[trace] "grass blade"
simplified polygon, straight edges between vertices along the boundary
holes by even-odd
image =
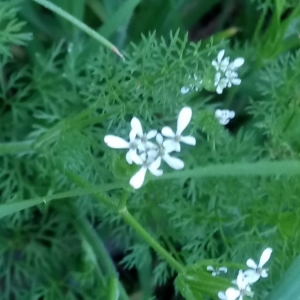
[[[300,256],[298,256],[295,260],[282,279],[276,286],[276,288],[270,293],[266,299],[267,300],[300,300],[300,285],[299,283],[300,279],[300,275],[299,271],[300,267]]]
[[[73,197],[77,197],[90,194],[95,194],[99,192],[109,191],[118,187],[119,186],[113,185],[105,185],[93,188],[85,189],[77,189],[72,191],[64,192],[56,194],[43,197],[15,202],[10,203],[0,204],[0,219],[4,217],[15,213],[32,207],[43,203],[47,203],[54,200],[59,200]]]
[[[122,4],[112,17],[108,19],[100,29],[99,32],[102,36],[108,37],[118,30],[120,27],[127,26],[133,14],[134,10],[141,1],[142,0],[127,0]]]
[[[35,2],[41,5],[60,16],[64,18],[93,38],[114,52],[118,55],[123,59],[124,59],[123,55],[119,51],[116,46],[115,46],[110,42],[94,30],[86,25],[84,23],[77,19],[73,16],[47,0],[32,0]]]

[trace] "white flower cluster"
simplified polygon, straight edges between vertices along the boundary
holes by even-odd
[[[189,85],[185,86],[184,85],[181,89],[181,93],[183,94],[186,94],[192,90],[197,91],[198,91],[200,86],[201,86],[202,82],[202,80],[198,78],[198,77],[195,73],[193,76],[194,79],[194,83],[190,83]],[[191,81],[192,79],[191,75],[188,75],[188,80]]]
[[[192,115],[192,109],[189,107],[183,107],[178,116],[176,133],[169,127],[162,127],[161,134],[156,130],[151,130],[147,133],[144,133],[141,123],[138,118],[133,117],[131,121],[131,130],[129,134],[129,141],[114,135],[106,135],[104,138],[104,142],[110,147],[116,149],[128,149],[126,156],[126,161],[130,164],[134,163],[142,167],[130,178],[130,184],[133,188],[137,189],[141,187],[144,181],[146,173],[148,170],[155,176],[161,176],[164,172],[159,168],[163,159],[172,169],[179,170],[184,167],[184,161],[169,154],[175,151],[180,153],[181,149],[180,143],[183,143],[194,146],[196,143],[196,139],[192,136],[183,136],[182,133],[190,122]],[[149,140],[156,138],[156,143]],[[164,140],[163,136],[168,138]]]
[[[231,119],[233,119],[235,116],[235,112],[233,111],[227,110],[223,110],[217,109],[215,112],[215,117],[220,121],[218,122],[222,125],[227,125]]]
[[[219,275],[222,272],[227,273],[227,270],[229,270],[225,267],[215,268],[212,266],[207,266],[207,271],[213,272],[210,274],[213,276]]]
[[[231,63],[229,57],[227,57],[223,58],[225,53],[224,49],[218,53],[217,58],[217,59],[212,61],[212,66],[216,69],[217,73],[215,74],[214,85],[216,87],[216,91],[218,94],[222,94],[223,90],[227,87],[229,88],[233,85],[238,85],[241,83],[241,79],[239,78],[238,77],[237,69],[243,65],[244,63],[244,58],[237,58],[232,62]]]
[[[228,288],[225,292],[221,291],[218,294],[219,299],[224,300],[243,300],[243,296],[253,297],[254,294],[251,289],[251,285],[258,281],[261,277],[265,279],[268,275],[267,270],[262,267],[266,264],[270,257],[272,252],[272,248],[266,248],[263,252],[257,265],[253,259],[247,259],[246,265],[251,269],[245,271],[239,270],[239,272],[236,280],[231,282],[237,286]],[[206,270],[211,271],[211,266],[208,266]],[[214,276],[220,273],[213,274],[211,274]]]

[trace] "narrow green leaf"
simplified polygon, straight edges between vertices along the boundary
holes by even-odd
[[[0,206],[0,219],[4,217],[15,213],[32,207],[43,203],[47,204],[49,202],[53,200],[57,200],[69,198],[73,197],[77,197],[89,194],[97,194],[98,192],[102,192],[111,190],[116,188],[116,185],[103,185],[102,187],[98,187],[86,189],[78,189],[71,191],[56,194],[43,197],[15,202],[2,204]]]
[[[128,0],[124,2],[114,14],[114,15],[107,20],[101,28],[100,27],[99,33],[107,38],[115,32],[120,28],[126,26],[130,20],[136,7],[141,1],[142,0]]]
[[[174,179],[185,178],[198,177],[196,178],[207,177],[230,176],[266,176],[285,175],[287,176],[300,175],[300,161],[293,161],[263,161],[251,163],[237,163],[218,165],[212,165],[200,167],[190,170],[173,172],[159,177],[152,177],[148,179],[152,181],[157,180]]]
[[[86,25],[82,22],[70,14],[59,7],[55,5],[51,2],[47,0],[31,0],[41,5],[60,16],[79,28],[87,34],[102,44],[110,49],[118,55],[123,59],[124,59],[123,55],[120,53],[116,46],[115,46],[110,42],[94,30]]]
[[[300,256],[298,256],[295,260],[282,279],[276,286],[276,288],[270,293],[266,299],[267,300],[299,300],[300,298],[300,271],[299,273],[300,267]]]

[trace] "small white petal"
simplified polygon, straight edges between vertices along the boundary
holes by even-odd
[[[246,264],[249,268],[256,269],[258,266],[254,261],[253,259],[248,259],[246,263]]]
[[[217,72],[219,69],[219,63],[215,60],[213,60],[212,62],[212,66],[216,69]]]
[[[247,283],[252,284],[258,281],[260,277],[260,276],[256,271],[251,269],[251,270],[249,269],[244,272],[244,275],[247,281]]]
[[[129,150],[126,154],[126,160],[128,164],[132,164],[133,160],[132,162],[131,150]]]
[[[224,87],[223,87],[220,85],[218,85],[216,91],[218,94],[222,94]]]
[[[239,270],[239,273],[237,277],[237,285],[240,290],[245,289],[245,288],[248,284],[249,282],[246,278],[243,271],[241,270]]]
[[[214,271],[214,268],[211,266],[207,266],[207,271]]]
[[[179,170],[184,168],[184,163],[181,159],[174,157],[170,156],[169,154],[165,154],[163,157],[163,160],[172,168],[176,170]]]
[[[218,53],[217,58],[218,62],[222,62],[221,61],[225,53],[225,50],[223,49]]]
[[[220,300],[228,300],[224,292],[220,291],[219,293],[218,291],[218,296]]]
[[[227,267],[221,267],[220,266],[219,271],[226,273],[227,273],[227,269],[228,271]]]
[[[187,87],[183,86],[180,91],[181,91],[182,94],[186,94],[191,90]]]
[[[228,288],[225,293],[226,296],[228,300],[233,300],[237,299],[240,295],[240,291],[233,288]]]
[[[130,142],[133,142],[135,139],[137,134],[135,130],[131,130],[129,134],[129,138]]]
[[[157,130],[150,130],[147,134],[147,136],[146,134],[147,139],[151,139],[155,137],[157,133]]]
[[[108,146],[115,149],[125,149],[129,148],[129,142],[117,136],[111,135],[107,135],[104,137],[104,141],[107,145]]]
[[[143,166],[131,177],[130,181],[130,185],[135,189],[139,189],[142,185],[144,181],[147,169],[147,168]]]
[[[129,151],[130,153],[131,159],[134,163],[138,165],[142,165],[143,163],[143,162],[142,158],[138,155],[136,150],[131,150]]]
[[[264,278],[268,277],[268,273],[266,269],[263,269],[261,272],[260,276],[263,278]]]
[[[179,113],[177,121],[177,130],[176,134],[178,135],[182,135],[181,134],[188,125],[190,122],[192,115],[192,109],[189,107],[183,107]]]
[[[175,133],[173,131],[170,127],[166,126],[167,127],[163,127],[161,131],[162,132],[162,136],[163,135],[166,137],[172,138],[175,137]]]
[[[166,151],[167,152],[169,153],[173,151],[179,152],[181,151],[181,147],[179,142],[172,140],[168,140],[164,141],[163,145]]]
[[[236,58],[233,63],[234,67],[237,68],[241,67],[244,63],[245,59],[244,61],[244,58]]]
[[[218,115],[219,118],[221,119],[225,119],[229,118],[229,110],[219,110]]]
[[[218,275],[218,273],[214,271],[214,273],[213,271],[211,275],[214,276]]]
[[[131,127],[133,131],[135,131],[138,136],[142,137],[143,135],[143,131],[141,123],[138,118],[134,117],[133,117],[131,121]]]
[[[215,117],[218,118],[222,118],[222,110],[218,109],[215,111]]]
[[[263,252],[260,259],[258,266],[261,268],[269,259],[272,253],[272,248],[266,248]]]
[[[152,142],[148,141],[145,143],[145,151],[151,149],[156,149],[157,147],[157,145]]]
[[[195,146],[196,144],[196,139],[192,136],[182,136],[180,139],[181,142],[189,145]]]
[[[158,149],[152,149],[147,151],[147,156],[148,154],[149,159],[154,160],[157,158],[158,154]]]
[[[151,165],[149,168],[149,171],[155,176],[161,176],[163,174],[163,170],[159,169],[152,169]]]
[[[149,168],[150,172],[152,170],[158,169],[160,167],[161,163],[161,157],[159,157],[147,168]]]
[[[219,82],[221,78],[221,73],[219,72],[217,72],[214,79],[215,83],[215,86],[218,85]]]
[[[241,83],[241,79],[237,78],[235,78],[231,80],[231,83],[234,85],[240,85]],[[228,86],[229,88],[229,83]]]
[[[229,65],[229,57],[228,57],[224,58],[224,60],[220,63],[220,67],[221,71],[225,72],[227,69]]]
[[[229,123],[230,119],[225,119],[221,118],[223,119],[219,119],[219,123],[222,125],[227,125]]]
[[[159,145],[162,145],[163,143],[163,137],[159,132],[156,136],[156,140]]]
[[[173,140],[165,140],[163,143],[164,150],[166,153],[170,153],[174,151],[175,151],[179,152],[180,150],[180,146],[179,142],[177,142]],[[179,146],[179,151],[178,148],[178,144]]]
[[[235,117],[235,112],[233,111],[229,111],[229,118],[231,119]]]

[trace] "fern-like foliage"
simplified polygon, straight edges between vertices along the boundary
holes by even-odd
[[[17,14],[20,8],[18,4],[20,4],[20,0],[14,0],[10,1],[2,0],[0,3],[0,56],[11,56],[11,51],[9,46],[14,45],[26,45],[27,42],[32,39],[32,34],[30,33],[23,32],[23,28],[26,23],[17,19]]]
[[[164,39],[152,34],[143,37],[141,42],[127,47],[124,62],[108,51],[100,48],[82,63],[83,40],[70,49],[65,42],[60,42],[46,53],[38,53],[30,66],[8,72],[0,87],[1,103],[0,142],[28,141],[33,143],[33,148],[18,155],[1,157],[0,182],[1,203],[12,203],[17,201],[74,189],[79,180],[69,175],[74,174],[94,185],[105,187],[110,184],[119,184],[128,194],[128,208],[144,227],[182,264],[193,264],[201,259],[243,262],[253,253],[257,255],[264,246],[274,247],[277,258],[272,264],[270,280],[264,282],[260,288],[268,293],[296,254],[300,241],[297,231],[300,224],[299,178],[267,178],[239,177],[181,178],[170,181],[148,181],[141,190],[133,192],[127,183],[137,168],[126,164],[123,153],[107,148],[102,139],[108,133],[128,137],[130,119],[135,115],[142,120],[145,130],[175,125],[178,111],[187,104],[193,108],[193,118],[189,128],[198,141],[196,147],[188,150],[183,147],[183,157],[187,170],[207,165],[237,162],[253,162],[263,159],[297,158],[299,153],[299,100],[300,54],[282,54],[275,63],[264,62],[260,70],[252,70],[255,76],[248,76],[247,69],[252,67],[246,63],[242,86],[232,89],[228,103],[236,103],[237,116],[246,121],[230,131],[220,125],[213,115],[216,107],[226,107],[223,96],[217,98],[214,89],[214,71],[210,63],[227,44],[208,41],[204,43],[191,43],[179,31]],[[4,284],[1,299],[107,299],[107,286],[89,243],[76,229],[70,207],[75,206],[78,216],[87,218],[112,253],[122,251],[125,256],[121,262],[122,267],[140,269],[153,261],[153,286],[162,285],[174,277],[175,271],[156,255],[116,213],[98,202],[90,194],[80,197],[40,205],[33,209],[20,212],[1,220],[0,239],[0,279]],[[0,33],[0,55],[6,59],[5,68],[13,62],[8,45],[23,45],[29,36],[21,31],[23,24],[15,18],[18,10],[9,0],[0,3],[0,17],[2,29]],[[184,95],[180,91],[181,87],[190,84],[194,73],[203,81],[198,90]],[[119,199],[124,195],[118,188],[109,191],[109,196]],[[247,50],[239,46],[235,51],[247,55]],[[165,166],[164,173],[172,172]]]

